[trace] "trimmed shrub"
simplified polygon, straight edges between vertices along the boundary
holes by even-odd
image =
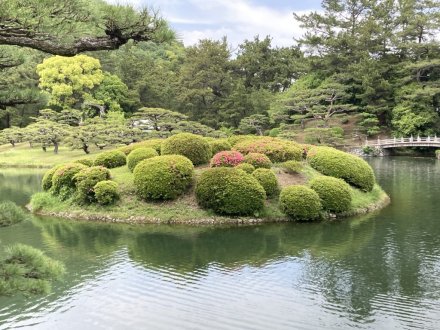
[[[130,145],[118,148],[117,150],[119,150],[123,152],[127,155],[128,155],[134,150],[140,148],[152,148],[156,150],[159,155],[161,151],[161,146],[164,140],[165,139],[150,139],[148,140],[142,141],[130,144]]]
[[[362,159],[358,157],[335,149],[330,147],[314,147],[309,151],[307,159],[311,167],[325,175],[331,176],[345,180],[348,183],[365,191],[370,191],[373,189],[375,182],[374,172],[368,163]]]
[[[264,189],[254,177],[241,170],[234,168],[227,168],[221,167],[207,170],[202,173],[197,183],[196,190],[196,197],[199,205],[204,208],[211,209],[218,214],[233,215],[255,215],[263,208],[266,195]]]
[[[93,166],[94,162],[94,160],[86,158],[82,158],[84,159],[79,159],[73,162],[75,163],[79,163],[89,167]]]
[[[259,168],[261,169],[256,169],[252,174],[258,181],[264,189],[268,197],[271,197],[277,194],[279,190],[277,178],[275,174],[272,170],[264,168]]]
[[[52,178],[56,170],[62,166],[64,165],[57,165],[47,171],[45,173],[42,180],[42,189],[45,191],[49,191],[52,186]]]
[[[303,168],[303,164],[301,162],[297,161],[288,161],[281,164],[280,163],[281,168],[285,170],[287,173],[292,174],[297,174],[301,172]]]
[[[242,163],[238,165],[234,168],[242,170],[249,174],[251,174],[255,171],[255,167],[253,165],[246,163]]]
[[[288,186],[281,191],[279,199],[279,205],[281,210],[287,215],[294,220],[307,221],[319,218],[322,207],[319,195],[315,191],[308,187],[299,185],[295,185],[293,186]]]
[[[120,197],[118,191],[118,185],[116,182],[108,180],[104,180],[106,181],[101,181],[96,184],[93,189],[95,194],[95,197],[98,203],[102,205],[107,205],[114,204]]]
[[[289,160],[301,160],[303,151],[297,144],[292,142],[274,138],[265,137],[257,140],[246,140],[235,145],[233,149],[238,151],[244,154],[255,153],[261,153],[266,155],[273,162],[283,162]]]
[[[97,156],[94,162],[94,166],[103,166],[107,168],[113,168],[120,167],[126,165],[127,159],[126,161],[126,156],[122,151],[118,150],[111,150],[113,151],[109,151],[101,153]]]
[[[184,156],[190,160],[194,165],[199,165],[208,163],[211,156],[211,149],[208,143],[203,137],[190,133],[181,133],[170,137],[163,142],[161,149],[161,155],[180,155]]]
[[[240,164],[244,161],[244,157],[240,152],[234,151],[223,151],[216,154],[215,154],[211,160],[210,165],[212,167],[232,167],[236,166]]]
[[[344,180],[332,177],[326,176],[318,176],[310,181],[310,186],[313,190],[317,192],[321,200],[321,203],[324,209],[324,210],[338,213],[348,211],[350,207],[352,199],[350,187]]]
[[[229,143],[227,139],[216,139],[212,140],[209,140],[208,142],[211,148],[211,154],[214,155],[222,151],[228,151],[232,149],[232,145]]]
[[[253,165],[256,168],[264,168],[269,169],[272,167],[272,163],[270,159],[264,154],[258,153],[249,153],[244,157],[244,161],[249,164]]]
[[[232,145],[230,146],[234,146],[239,143],[246,141],[254,141],[262,138],[263,137],[252,135],[235,135],[228,137],[228,142]]]
[[[21,207],[17,206],[14,202],[10,201],[5,201],[0,203],[0,227],[3,227],[12,225],[20,222],[24,220],[28,219],[28,215]]]
[[[134,168],[134,183],[139,197],[146,200],[163,200],[174,199],[183,194],[188,189],[192,182],[194,173],[194,166],[188,158],[180,155],[169,155],[150,158],[142,161]]]
[[[52,184],[51,191],[56,195],[60,195],[61,199],[65,199],[69,197],[74,191],[76,187],[76,183],[75,178],[76,174],[82,170],[88,168],[88,167],[82,164],[76,163],[69,163],[59,167],[54,173],[52,177]]]
[[[127,164],[130,171],[133,172],[134,169],[137,164],[142,160],[158,156],[158,154],[156,150],[152,148],[138,148],[134,150],[127,156]]]
[[[75,175],[76,186],[77,190],[76,195],[76,201],[80,203],[91,203],[96,201],[94,187],[98,182],[108,180],[110,179],[111,175],[110,171],[106,168],[102,166],[94,166],[82,170]]]

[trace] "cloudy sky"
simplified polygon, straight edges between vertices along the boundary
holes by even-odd
[[[293,37],[297,37],[302,34],[292,15],[293,11],[299,13],[319,9],[321,0],[191,0],[124,0],[121,2],[129,2],[139,6],[151,6],[161,11],[162,15],[170,22],[172,27],[176,30],[180,39],[187,45],[195,44],[199,39],[207,38],[218,39],[226,35],[230,44],[235,46],[245,39],[251,39],[257,34],[263,37],[269,34],[273,39],[273,44],[280,46],[287,46],[293,44]]]

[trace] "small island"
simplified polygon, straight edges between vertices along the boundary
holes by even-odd
[[[291,221],[315,221],[338,218],[371,212],[387,205],[390,199],[377,183],[372,168],[361,158],[330,147],[306,145],[278,138],[246,135],[218,138],[204,137],[189,133],[180,133],[165,139],[150,139],[101,153],[95,157],[80,159],[53,167],[44,176],[42,186],[44,191],[33,195],[29,207],[33,213],[80,220],[129,223],[175,223],[196,225],[203,224],[234,224]]]

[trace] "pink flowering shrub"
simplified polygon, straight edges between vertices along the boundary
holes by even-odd
[[[264,154],[269,157],[272,162],[284,162],[288,160],[301,160],[303,152],[302,148],[300,148],[298,144],[294,142],[273,138],[265,137],[258,140],[246,140],[242,142],[238,143],[234,146],[234,150],[241,152],[242,154],[255,153],[260,153]]]
[[[214,155],[211,160],[211,167],[233,167],[243,162],[244,161],[244,157],[240,152],[236,151],[221,151]]]
[[[265,155],[260,153],[249,153],[244,157],[244,161],[249,164],[253,165],[256,168],[263,168],[270,169],[272,165],[272,163],[270,159]]]

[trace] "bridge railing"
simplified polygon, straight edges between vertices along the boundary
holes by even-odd
[[[365,145],[370,146],[381,146],[390,145],[407,144],[411,143],[416,144],[439,143],[440,145],[440,137],[435,136],[433,137],[430,136],[426,137],[421,137],[417,136],[419,137],[411,137],[407,138],[401,137],[388,139],[366,140]]]

